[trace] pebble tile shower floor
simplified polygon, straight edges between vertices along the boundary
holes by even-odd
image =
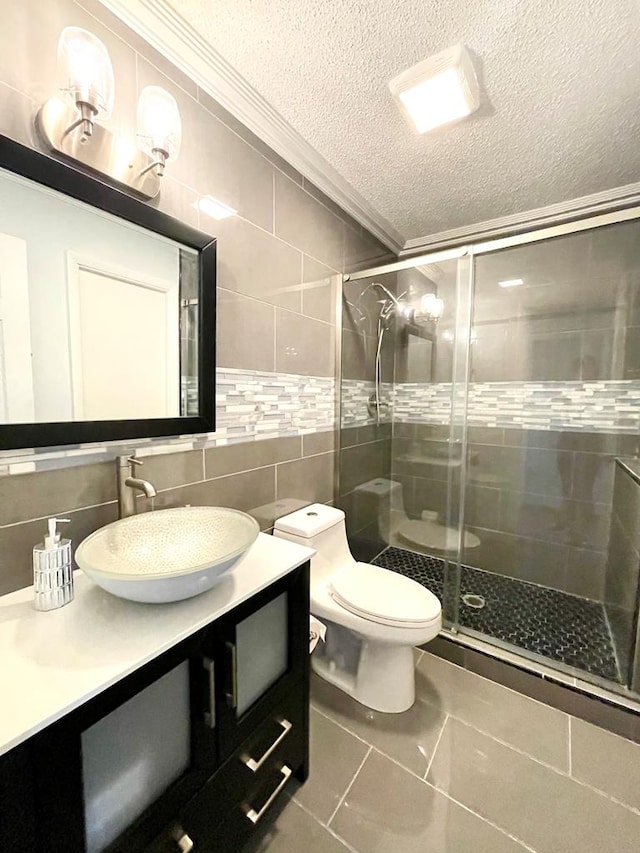
[[[609,628],[602,604],[560,591],[470,567],[463,567],[461,577],[460,625],[534,653],[610,680],[620,682],[620,674]],[[396,548],[390,546],[374,559],[373,563],[414,579],[432,591],[442,602],[445,564],[443,560]],[[464,596],[479,596],[485,601],[481,608],[465,603]]]

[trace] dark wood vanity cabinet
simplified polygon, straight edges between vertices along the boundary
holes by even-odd
[[[308,651],[309,577],[306,563],[70,713],[0,759],[0,849],[40,853],[95,853],[163,853],[240,851],[291,777],[303,782],[308,775],[309,662]]]

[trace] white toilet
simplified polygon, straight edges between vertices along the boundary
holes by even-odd
[[[344,511],[321,504],[314,504],[277,519],[273,535],[314,548],[317,552],[311,561],[311,612],[327,624],[326,642],[312,655],[312,667],[316,673],[366,706],[378,711],[396,713],[409,709],[415,701],[415,681],[413,647],[435,638],[442,626],[441,606],[437,597],[417,582],[389,570],[355,561],[348,547]]]

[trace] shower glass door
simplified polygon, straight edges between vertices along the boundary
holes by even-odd
[[[636,219],[479,254],[474,259],[474,292],[470,337],[464,525],[474,538],[462,549],[459,630],[517,648],[519,653],[591,679],[626,685],[633,684],[639,565],[637,520],[630,507],[640,507],[640,485],[620,460],[637,456],[640,407],[640,225]]]
[[[640,694],[640,296],[640,210],[622,212],[459,250],[456,257],[440,253],[357,274],[344,284],[342,348],[340,488],[335,499],[346,512],[351,545],[357,559],[371,561],[419,581],[442,598],[445,629],[465,643],[484,642],[601,686]]]

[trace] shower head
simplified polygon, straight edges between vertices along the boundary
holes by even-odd
[[[378,282],[374,282],[369,286],[373,287],[377,287],[381,289],[385,294],[393,303],[395,306],[399,305],[399,300],[387,287],[382,284]],[[404,296],[404,294],[401,295]]]
[[[351,308],[363,318],[363,314],[360,305],[366,293],[375,288],[380,290],[385,298],[377,301],[380,306],[378,317],[378,323],[383,324],[384,328],[388,328],[391,321],[394,316],[405,323],[415,323],[418,310],[413,308],[404,298],[408,291],[404,291],[397,297],[390,289],[380,282],[372,281],[364,288]]]
[[[411,309],[407,303],[403,301],[403,297],[407,294],[405,290],[398,298],[385,286],[378,282],[372,282],[370,287],[376,287],[382,290],[386,297],[382,304],[379,319],[384,322],[389,320],[394,313],[402,319],[407,321],[411,314]]]

